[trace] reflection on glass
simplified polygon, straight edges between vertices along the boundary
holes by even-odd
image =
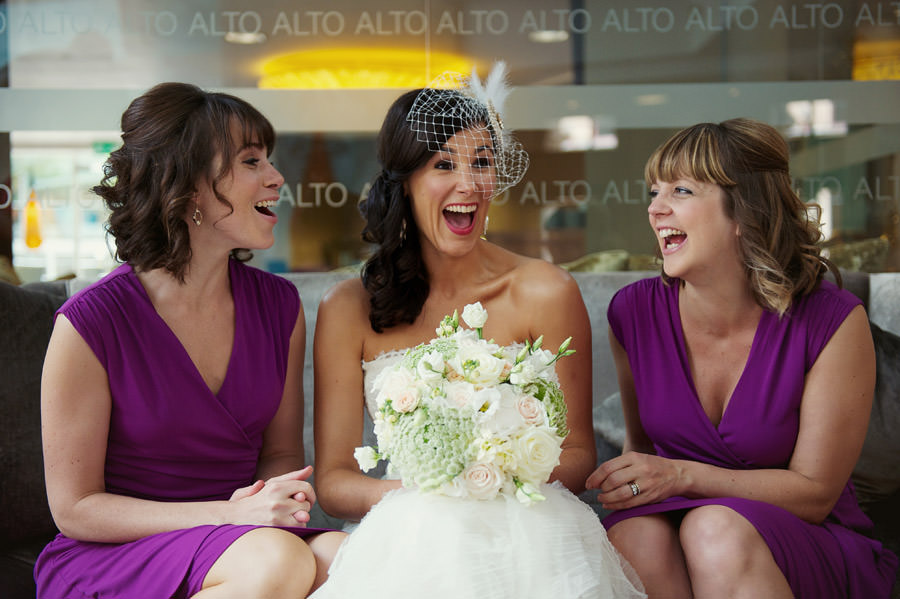
[[[407,88],[425,85],[444,70],[483,72],[494,59],[503,58],[510,67],[509,122],[533,159],[525,179],[492,205],[490,240],[511,250],[579,268],[612,269],[653,267],[654,240],[647,226],[643,163],[656,146],[682,126],[746,115],[776,125],[790,142],[796,187],[804,201],[821,204],[829,254],[850,268],[900,271],[900,8],[892,1],[810,3],[800,0],[757,0],[735,3],[686,2],[643,5],[626,0],[523,0],[516,2],[461,0],[382,0],[375,4],[349,0],[207,0],[199,4],[177,0],[6,0],[0,16],[0,82],[9,78],[0,112],[4,131],[11,131],[10,176],[0,184],[0,239],[11,239],[13,264],[29,279],[96,275],[114,265],[103,228],[105,209],[89,189],[101,179],[100,165],[118,140],[117,117],[130,99],[160,80],[182,80],[243,95],[261,107],[279,130],[275,158],[286,179],[279,204],[275,246],[253,259],[258,266],[273,271],[354,268],[367,256],[356,206],[377,171],[374,136],[389,102]],[[32,182],[41,216],[39,246],[26,244],[26,208]]]

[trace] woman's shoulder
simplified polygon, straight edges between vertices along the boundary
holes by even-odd
[[[669,318],[670,311],[661,307],[671,307],[677,300],[679,281],[674,279],[667,285],[660,275],[641,279],[624,285],[613,293],[607,308],[607,321],[613,329],[618,339],[622,340],[622,327],[631,327],[636,324],[645,326],[649,323],[649,319],[664,319]]]
[[[302,305],[299,291],[295,285],[284,277],[260,269],[235,260],[231,260],[230,270],[232,293],[236,302],[272,314],[276,311],[292,329],[302,310]]]
[[[810,336],[823,335],[829,337],[840,326],[854,308],[864,303],[851,292],[838,286],[827,280],[822,280],[815,290],[797,299],[787,313],[786,326],[802,326]]]
[[[680,284],[680,280],[674,279],[667,284],[661,276],[651,276],[643,278],[624,285],[614,293],[613,298],[615,302],[618,297],[620,302],[626,300],[630,302],[646,297],[654,302],[659,294],[671,293],[676,290]]]
[[[515,287],[532,295],[538,294],[552,296],[569,292],[577,288],[577,284],[571,273],[559,266],[542,259],[516,255],[516,262],[514,267],[511,271],[512,282]]]
[[[81,289],[68,298],[60,308],[59,313],[67,314],[71,311],[88,307],[95,310],[101,307],[107,308],[111,305],[132,305],[134,301],[133,296],[139,295],[142,288],[136,282],[134,272],[129,264],[122,264],[97,281]]]
[[[856,295],[824,278],[815,289],[809,293],[798,298],[792,306],[789,312],[794,318],[811,317],[820,317],[824,314],[835,313],[841,319],[858,305],[864,303]]]
[[[232,276],[238,279],[239,283],[247,283],[249,287],[271,290],[275,290],[288,295],[299,295],[298,290],[294,284],[283,276],[263,270],[245,263],[232,259],[230,262]]]
[[[318,310],[320,314],[335,312],[350,317],[360,314],[368,316],[370,295],[359,277],[354,277],[337,282],[331,286],[323,295],[320,301]]]
[[[579,318],[587,314],[580,287],[572,275],[565,269],[541,259],[521,257],[509,275],[508,292],[512,307],[522,319],[537,323],[542,322],[551,315],[554,317]]]

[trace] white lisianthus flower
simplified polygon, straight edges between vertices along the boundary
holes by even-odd
[[[416,373],[418,380],[427,385],[436,385],[443,378],[444,370],[444,361],[443,354],[438,351],[430,351],[423,356],[416,366]]]
[[[485,463],[494,463],[502,468],[504,461],[500,455],[501,450],[505,444],[505,440],[498,437],[492,436],[481,430],[480,435],[475,441],[478,450],[475,457],[477,461]]]
[[[469,327],[475,329],[479,329],[483,328],[488,316],[486,311],[482,306],[480,302],[466,305],[462,313],[462,318]]]
[[[559,438],[548,430],[543,428],[532,428],[526,430],[514,440],[513,445],[518,467],[518,474],[523,480],[544,481],[548,479],[553,469],[558,465],[561,452],[561,444]]]
[[[516,385],[523,386],[527,385],[534,381],[539,374],[534,367],[534,363],[530,361],[523,361],[513,367],[509,377],[510,382]]]
[[[546,350],[536,350],[527,355],[524,359],[513,367],[513,371],[510,375],[510,381],[518,385],[526,385],[532,383],[538,378],[544,375],[554,356]]]
[[[486,463],[480,462],[471,465],[462,472],[461,476],[469,497],[477,499],[491,499],[495,497],[502,487],[504,482],[504,477],[500,470],[492,463]]]
[[[485,419],[492,418],[495,413],[499,409],[502,395],[500,390],[496,387],[486,387],[477,389],[473,386],[471,387],[475,389],[471,406],[478,412],[482,414],[481,419]]]
[[[363,472],[367,472],[375,467],[378,461],[378,457],[375,449],[369,446],[365,446],[363,447],[357,447],[354,451],[354,457]]]
[[[529,505],[537,501],[542,501],[546,499],[538,490],[536,486],[528,482],[520,482],[515,486],[517,486],[515,494],[517,499],[524,504]]]
[[[516,404],[516,408],[526,424],[530,426],[541,425],[547,424],[547,417],[546,410],[542,402],[530,395],[519,397]]]
[[[380,448],[384,451],[389,451],[391,446],[391,441],[394,428],[392,423],[386,421],[379,411],[373,421],[373,432],[376,436]]]

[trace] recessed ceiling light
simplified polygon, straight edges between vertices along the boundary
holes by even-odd
[[[652,94],[643,94],[635,97],[635,103],[641,106],[656,106],[664,104],[667,102],[667,98],[665,94]]]
[[[238,32],[230,31],[225,34],[224,38],[226,42],[245,45],[258,44],[265,42],[267,38],[265,34],[260,32],[253,33],[251,32]]]
[[[553,43],[564,42],[569,39],[569,35],[567,31],[561,30],[541,30],[537,31],[533,31],[529,32],[528,37],[532,42],[541,43]]]

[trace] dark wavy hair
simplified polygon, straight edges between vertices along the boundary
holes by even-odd
[[[231,208],[230,202],[217,190],[217,184],[230,173],[235,153],[248,144],[261,143],[271,152],[276,140],[272,124],[258,111],[245,101],[231,95],[205,91],[191,84],[170,82],[158,84],[131,102],[121,117],[122,146],[111,153],[104,166],[104,178],[92,191],[103,199],[110,212],[106,230],[115,240],[117,259],[126,262],[140,272],[163,267],[182,282],[191,256],[188,227],[184,217],[191,212],[191,202],[199,182],[206,180],[219,201]],[[248,250],[234,250],[231,255],[240,260],[250,259]],[[214,173],[214,161],[217,156],[221,158],[219,169]]]
[[[789,169],[789,150],[786,142],[776,129],[765,123],[745,118],[735,118],[718,124],[703,123],[684,129],[665,142],[652,154],[645,167],[645,179],[649,185],[659,181],[670,182],[682,176],[721,186],[725,193],[725,211],[740,227],[738,244],[744,269],[757,303],[764,308],[784,315],[794,299],[815,289],[827,271],[831,270],[840,285],[841,277],[837,267],[821,254],[820,209],[816,204],[804,204],[793,189]],[[669,282],[669,277],[663,272],[663,278]]]
[[[415,171],[426,163],[434,153],[429,150],[425,139],[419,139],[407,120],[407,116],[418,95],[433,92],[440,97],[437,112],[445,116],[467,111],[454,111],[455,104],[471,104],[471,100],[460,95],[448,94],[447,90],[433,90],[426,88],[409,91],[398,98],[389,109],[377,138],[377,157],[382,169],[373,181],[367,196],[358,206],[365,221],[361,239],[376,246],[362,269],[362,282],[371,297],[369,319],[373,331],[379,332],[402,323],[413,323],[420,313],[429,293],[429,281],[422,257],[418,231],[404,184]],[[424,133],[428,143],[442,145],[458,131],[489,122],[487,112],[474,112],[466,119],[444,116],[440,125]]]

